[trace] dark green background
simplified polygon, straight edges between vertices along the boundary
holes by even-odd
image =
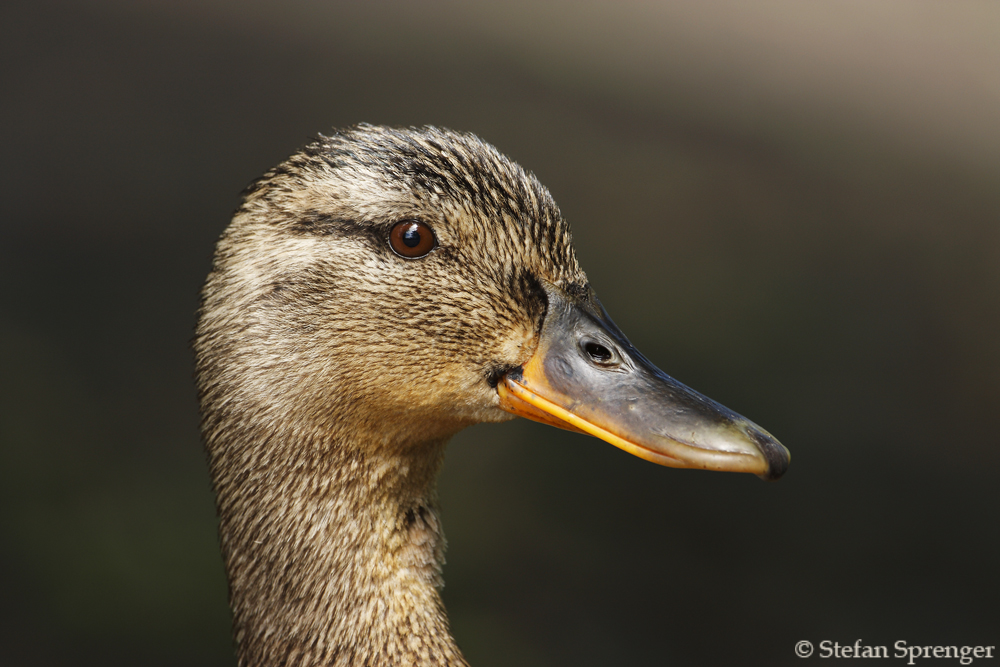
[[[454,439],[440,487],[449,546],[445,595],[459,642],[474,665],[804,665],[792,652],[798,639],[869,644],[1000,644],[1000,436],[1000,5],[968,2],[547,3],[373,2],[29,2],[6,0],[0,8],[0,393],[0,662],[4,665],[234,665],[213,504],[199,440],[189,346],[199,291],[214,245],[245,184],[318,133],[357,122],[440,125],[478,133],[540,176],[573,225],[580,258],[607,309],[642,351],[667,372],[765,426],[793,451],[792,469],[778,484],[746,476],[661,469],[592,439],[521,421],[473,428]]]

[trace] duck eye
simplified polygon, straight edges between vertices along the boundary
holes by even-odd
[[[395,253],[405,258],[417,258],[425,256],[436,247],[436,239],[429,226],[421,222],[409,220],[395,224],[389,232],[389,244]]]

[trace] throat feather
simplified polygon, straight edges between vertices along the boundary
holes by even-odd
[[[329,478],[318,479],[316,467],[299,462],[270,460],[267,484],[255,489],[217,487],[220,504],[222,544],[231,586],[231,601],[241,666],[304,665],[465,665],[452,637],[439,593],[445,543],[436,506],[436,479],[443,455],[443,441],[414,452],[411,447],[391,454],[383,450],[375,461],[371,450],[342,443],[328,449],[323,468]],[[276,451],[303,451],[293,447],[278,447]],[[258,477],[244,474],[235,478],[248,481]]]

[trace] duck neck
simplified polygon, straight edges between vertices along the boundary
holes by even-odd
[[[228,576],[240,667],[347,665],[467,665],[451,635],[439,592],[445,544],[436,503],[436,480],[443,458],[445,440],[380,451],[352,442],[296,443],[267,440],[265,449],[246,449],[239,463],[230,456],[210,456],[219,507],[221,540]]]

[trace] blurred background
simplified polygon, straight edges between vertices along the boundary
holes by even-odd
[[[317,134],[358,122],[442,126],[475,132],[531,170],[549,187],[574,229],[580,259],[605,306],[638,347],[665,371],[763,425],[793,451],[792,467],[782,481],[659,468],[596,440],[523,421],[468,429],[453,441],[440,487],[449,546],[444,596],[458,641],[473,665],[798,665],[794,642],[1000,645],[1000,434],[1000,5],[992,2],[560,2],[285,2],[198,0],[49,2],[6,0],[0,8],[0,211],[0,662],[4,665],[235,665],[214,507],[201,447],[189,348],[201,282],[243,186]]]

